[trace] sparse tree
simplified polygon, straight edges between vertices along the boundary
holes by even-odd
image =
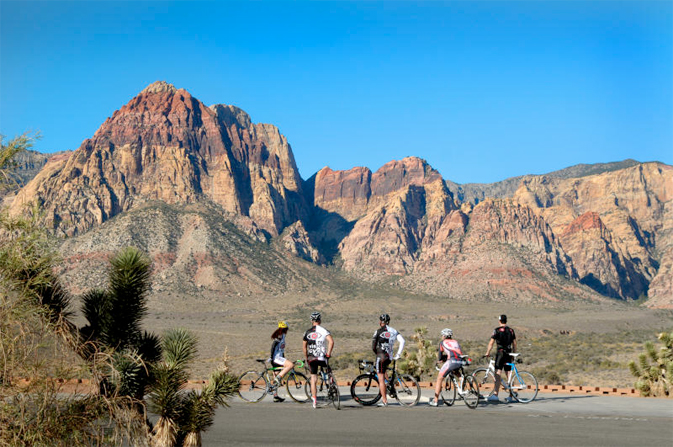
[[[19,153],[31,148],[36,140],[40,138],[39,132],[25,132],[25,133],[12,139],[6,144],[4,144],[5,136],[0,134],[0,191],[8,187],[13,182],[9,172],[10,169],[15,166],[14,161],[14,157]]]
[[[419,381],[423,375],[432,375],[436,357],[436,350],[431,341],[426,339],[427,331],[427,327],[420,327],[415,329],[414,335],[411,338],[415,345],[416,350],[407,349],[403,355],[403,359],[399,364],[400,371],[412,375]]]
[[[673,396],[673,391],[671,379],[673,372],[673,332],[669,333],[664,332],[658,335],[658,340],[664,345],[657,351],[653,342],[649,341],[645,343],[645,352],[639,355],[638,364],[634,361],[629,362],[629,367],[631,372],[637,379],[634,387],[639,390],[643,396],[668,397]]]

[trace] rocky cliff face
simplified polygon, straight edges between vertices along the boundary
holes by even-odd
[[[18,195],[11,208],[15,214],[30,200],[36,199],[43,205],[47,222],[57,233],[71,235],[84,232],[120,213],[148,200],[160,200],[168,204],[191,203],[206,198],[221,206],[225,212],[251,217],[259,227],[276,236],[287,225],[306,217],[307,210],[301,186],[301,181],[289,144],[273,125],[252,124],[248,115],[233,106],[217,105],[209,108],[185,91],[164,82],[158,82],[151,85],[105,121],[92,138],[85,141],[68,159],[41,172]]]
[[[523,181],[514,196],[514,200],[527,205],[546,220],[568,250],[577,267],[580,279],[602,293],[612,296],[635,299],[647,293],[649,283],[659,274],[659,264],[670,256],[664,247],[670,246],[670,220],[665,218],[666,211],[673,199],[673,167],[657,163],[647,163],[619,170],[578,178],[562,179],[540,176]]]
[[[207,107],[187,92],[162,81],[149,86],[114,114],[77,151],[54,155],[13,200],[11,211],[19,214],[29,202],[38,201],[46,215],[46,223],[56,234],[73,236],[62,245],[72,253],[99,253],[104,246],[145,245],[173,282],[163,284],[167,288],[187,285],[219,292],[236,288],[237,281],[249,282],[248,290],[267,281],[275,291],[286,287],[276,280],[283,265],[295,269],[303,261],[281,262],[288,252],[311,263],[332,265],[364,280],[389,283],[419,292],[469,299],[544,301],[578,298],[587,299],[648,297],[647,306],[673,307],[673,167],[657,163],[618,162],[599,165],[580,165],[543,176],[527,175],[488,185],[457,185],[443,179],[425,160],[414,157],[389,162],[375,172],[363,167],[338,172],[325,167],[304,183],[299,176],[290,145],[274,125],[253,123],[244,111],[228,104]],[[101,224],[116,240],[102,243]],[[236,228],[236,237],[227,238],[232,222]],[[274,258],[274,268],[266,268],[264,259]],[[242,262],[231,250],[247,252]],[[84,264],[73,261],[71,271]]]

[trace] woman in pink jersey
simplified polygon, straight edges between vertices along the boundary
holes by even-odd
[[[451,371],[455,370],[461,367],[462,363],[460,357],[462,353],[461,347],[457,341],[452,339],[453,333],[451,329],[445,328],[440,332],[443,338],[439,346],[438,357],[438,361],[445,361],[438,374],[435,386],[435,395],[434,400],[430,400],[429,405],[437,407],[438,405],[439,396],[444,377]]]

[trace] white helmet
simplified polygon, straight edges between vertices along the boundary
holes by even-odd
[[[452,329],[446,328],[441,331],[441,335],[445,337],[452,337],[453,335]]]

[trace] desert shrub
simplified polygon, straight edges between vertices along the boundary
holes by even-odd
[[[671,374],[673,374],[673,332],[669,333],[664,332],[658,335],[658,340],[663,344],[658,351],[650,340],[645,343],[645,352],[640,354],[638,358],[638,363],[632,360],[629,364],[630,371],[637,379],[635,383],[635,388],[638,389],[643,396],[664,396],[668,397],[672,395],[672,389]]]
[[[414,334],[410,338],[412,343],[408,343],[401,359],[398,364],[398,368],[400,372],[412,375],[419,381],[424,376],[433,376],[435,369],[435,362],[437,354],[436,347],[431,341],[426,338],[428,332],[427,327],[419,327],[414,330]]]

